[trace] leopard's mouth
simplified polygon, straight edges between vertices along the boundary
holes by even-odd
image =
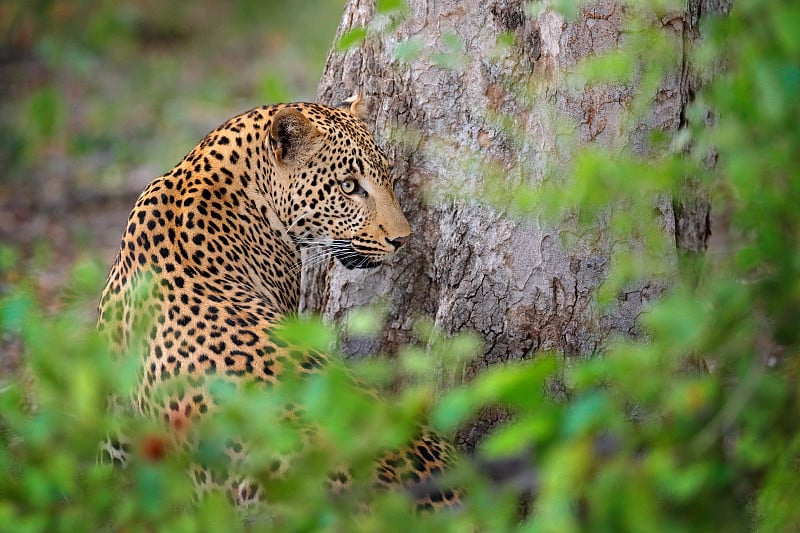
[[[375,268],[381,266],[382,262],[378,261],[371,257],[358,252],[353,246],[350,240],[342,240],[333,241],[332,252],[333,256],[337,258],[342,265],[348,269],[362,269]]]

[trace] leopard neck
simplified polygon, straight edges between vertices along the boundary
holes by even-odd
[[[298,248],[290,239],[283,224],[275,213],[267,196],[255,180],[248,178],[246,172],[240,175],[184,188],[176,198],[176,203],[179,208],[175,223],[175,243],[183,260],[183,268],[192,270],[203,278],[211,290],[224,292],[226,300],[243,303],[258,299],[280,314],[294,313],[298,310],[301,260]]]

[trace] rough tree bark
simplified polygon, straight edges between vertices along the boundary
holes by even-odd
[[[410,326],[416,317],[428,314],[445,333],[473,329],[483,336],[486,348],[481,358],[458,376],[442,379],[445,388],[491,364],[533,357],[540,350],[554,350],[568,357],[599,352],[613,333],[635,334],[637,317],[643,306],[663,291],[663,282],[649,282],[621,295],[612,311],[602,314],[592,303],[592,294],[608,271],[610,242],[601,226],[591,238],[577,239],[577,246],[564,249],[561,236],[572,227],[551,227],[537,219],[521,222],[477,202],[429,198],[429,189],[457,184],[468,192],[486,186],[483,175],[463,163],[476,160],[505,169],[508,184],[541,181],[549,164],[564,157],[564,132],[559,113],[574,120],[575,128],[566,134],[586,142],[618,147],[621,136],[639,152],[646,153],[646,133],[653,129],[674,130],[680,127],[695,83],[678,49],[675,75],[664,81],[647,122],[631,133],[622,131],[621,116],[632,95],[625,87],[577,88],[567,86],[563,75],[584,58],[620,45],[623,3],[604,0],[582,7],[576,20],[569,21],[542,2],[539,15],[530,16],[523,0],[408,0],[409,15],[398,27],[379,32],[348,52],[331,52],[318,91],[319,102],[335,104],[361,89],[367,103],[366,119],[396,165],[398,195],[414,231],[408,246],[389,265],[372,272],[349,271],[333,263],[305,274],[302,306],[338,320],[348,309],[383,298],[389,309],[386,325],[379,339],[345,339],[344,350],[348,356],[359,357],[380,352],[390,354],[411,338]],[[676,253],[664,260],[676,264],[679,247],[702,251],[709,233],[708,202],[679,203],[659,202],[664,231],[676,236]],[[685,12],[665,14],[653,22],[687,41],[696,38],[699,15],[707,2],[689,0]],[[373,0],[348,0],[338,35],[354,27],[375,25],[376,12]],[[493,410],[459,433],[459,444],[469,451],[505,414]],[[397,45],[411,38],[422,44],[422,52],[407,64],[396,59]],[[435,51],[462,53],[459,69],[440,67]],[[494,112],[510,117],[522,135],[515,138],[489,118]],[[389,140],[397,126],[417,133],[409,143],[399,144]],[[513,34],[514,46],[497,48],[498,36]],[[464,50],[446,43],[449,35],[458,35]]]

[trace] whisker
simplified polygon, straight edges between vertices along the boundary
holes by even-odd
[[[306,214],[301,214],[294,222],[287,227],[286,226],[286,231],[287,233],[298,223],[304,218],[308,215]]]
[[[295,273],[301,272],[304,267],[308,269],[329,259],[332,254],[327,248],[323,248],[320,250],[307,256],[307,257],[291,267],[290,272],[294,274]]]

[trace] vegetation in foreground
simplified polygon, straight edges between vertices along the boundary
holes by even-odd
[[[534,203],[518,207],[520,215],[556,200],[555,214],[577,208],[587,215],[609,210],[620,239],[638,229],[655,258],[666,243],[658,231],[645,231],[654,190],[678,195],[689,178],[711,192],[715,212],[728,219],[729,247],[701,257],[686,257],[674,286],[641,320],[647,339],[619,339],[605,354],[564,367],[557,357],[537,356],[532,362],[495,369],[432,400],[428,384],[435,365],[457,364],[477,351],[472,337],[443,338],[423,322],[418,325],[419,342],[391,366],[372,361],[353,370],[379,384],[393,382],[398,372],[413,384],[384,405],[370,402],[350,391],[338,370],[295,383],[286,393],[302,399],[337,454],[315,456],[280,482],[266,485],[277,504],[244,522],[221,496],[193,503],[184,458],[170,450],[162,426],[105,414],[105,396],[132,388],[136,366],[112,361],[94,334],[94,317],[84,311],[100,291],[103,269],[90,259],[76,263],[66,281],[57,311],[44,310],[29,272],[37,266],[7,245],[0,249],[3,289],[0,305],[0,333],[4,348],[20,346],[24,353],[24,374],[4,375],[0,391],[0,527],[8,531],[163,530],[462,530],[470,523],[487,530],[558,531],[790,531],[800,529],[800,512],[792,500],[799,490],[800,406],[797,315],[800,304],[800,208],[798,94],[800,90],[800,8],[790,1],[766,3],[738,1],[729,15],[705,22],[706,37],[692,57],[699,72],[713,72],[688,112],[689,126],[673,139],[652,139],[660,157],[584,150],[575,158],[557,199],[547,190],[526,191]],[[334,461],[345,457],[357,468],[366,468],[375,452],[407,437],[420,413],[429,412],[432,425],[450,432],[483,406],[498,403],[515,410],[515,420],[485,442],[480,452],[489,457],[528,452],[536,469],[536,496],[529,515],[520,519],[515,489],[496,490],[465,466],[452,475],[469,492],[469,503],[456,515],[414,516],[400,494],[380,494],[370,514],[354,513],[350,498],[333,498],[315,481]],[[200,429],[212,445],[197,451],[213,462],[216,442],[234,430],[267,447],[292,446],[293,432],[270,417],[280,397],[252,391],[230,397],[217,420]],[[668,36],[640,29],[625,49],[599,59],[604,76],[588,83],[636,83],[640,101],[647,102],[670,63]],[[116,423],[126,426],[137,442],[134,462],[125,471],[95,462],[97,443]],[[642,255],[619,255],[599,304],[627,283],[653,274],[654,264]],[[313,320],[288,323],[282,334],[295,344],[334,345],[335,332]],[[547,381],[562,375],[569,388],[568,399],[553,400],[545,394]],[[364,335],[374,332],[373,313],[356,313],[346,325]],[[263,459],[255,456],[251,461],[256,473]]]

